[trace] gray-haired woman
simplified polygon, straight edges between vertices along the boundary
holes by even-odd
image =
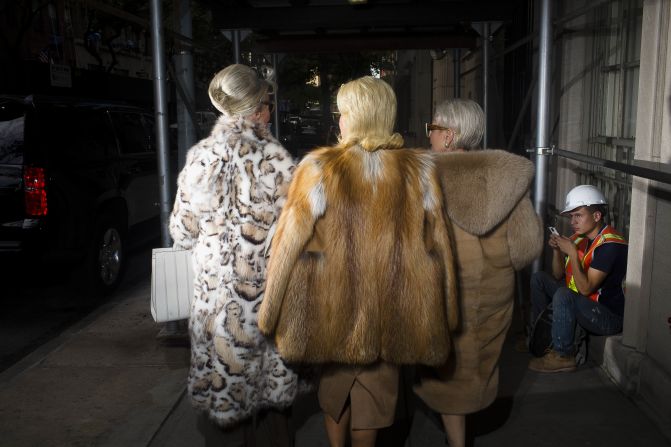
[[[267,240],[271,228],[282,207],[294,167],[290,154],[277,142],[268,130],[273,84],[261,78],[249,67],[236,63],[220,71],[211,81],[208,92],[213,105],[222,113],[209,136],[198,143],[188,152],[186,163],[178,178],[178,189],[170,223],[170,231],[176,247],[191,250],[194,270],[194,292],[189,323],[191,343],[191,366],[188,378],[188,388],[194,407],[225,430],[226,445],[255,443],[248,419],[260,414],[275,414],[264,409],[289,407],[297,393],[297,376],[281,359],[271,341],[260,333],[257,326],[257,314],[265,288]],[[273,445],[285,445],[290,442],[285,417],[283,423],[269,422],[270,426],[280,429],[266,435],[273,440]]]
[[[479,148],[484,128],[484,114],[479,105],[472,100],[448,99],[437,106],[432,123],[426,125],[445,202],[446,213],[452,223],[459,281],[460,326],[453,336],[453,354],[444,366],[436,368],[420,368],[420,382],[414,388],[416,393],[430,408],[440,413],[451,447],[464,447],[466,443],[466,415],[484,409],[494,401],[498,388],[498,365],[503,343],[512,319],[515,272],[531,262],[541,252],[543,237],[540,223],[529,198],[529,189],[534,173],[533,164],[525,158],[500,150],[470,150]]]
[[[431,143],[432,150],[436,152],[453,152],[466,151],[478,148],[484,132],[484,114],[482,108],[475,101],[460,99],[449,99],[439,104],[436,108],[432,123],[426,123],[426,133]]]

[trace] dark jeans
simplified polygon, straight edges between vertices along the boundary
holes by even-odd
[[[622,331],[623,318],[613,313],[605,306],[571,290],[545,272],[537,272],[532,275],[531,282],[531,293],[532,321],[534,321],[543,309],[551,302],[553,309],[553,318],[552,329],[553,349],[563,355],[573,355],[575,348],[574,344],[576,324],[584,328],[587,332],[598,335],[609,335],[616,334]]]
[[[551,275],[542,271],[534,273],[531,277],[530,286],[530,296],[531,306],[530,325],[532,325],[540,314],[552,301],[553,296],[558,289],[563,286],[562,282],[554,279]]]

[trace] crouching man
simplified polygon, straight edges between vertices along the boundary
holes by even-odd
[[[572,189],[567,195],[563,215],[570,217],[570,224],[574,233],[570,238],[557,234],[551,234],[548,245],[553,248],[552,269],[553,277],[544,272],[536,272],[531,279],[532,322],[548,304],[552,302],[553,316],[551,334],[553,348],[542,357],[532,359],[529,364],[530,370],[547,373],[570,371],[576,370],[574,337],[577,324],[589,333],[600,335],[610,335],[622,332],[624,305],[624,282],[626,271],[628,247],[627,242],[613,227],[605,223],[607,202],[601,191],[590,185],[580,185]],[[560,281],[563,276],[563,286]]]

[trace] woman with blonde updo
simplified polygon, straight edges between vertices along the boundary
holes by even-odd
[[[257,313],[264,294],[269,232],[282,207],[294,167],[291,156],[270,133],[268,127],[272,102],[273,84],[259,77],[251,67],[237,64],[221,70],[211,81],[208,92],[214,106],[222,113],[209,136],[190,149],[185,166],[178,178],[178,189],[170,223],[170,231],[176,247],[191,250],[194,274],[194,292],[189,323],[191,343],[191,366],[188,378],[188,388],[194,407],[223,429],[226,445],[259,445],[259,429],[255,435],[249,422],[253,416],[258,422],[270,419],[267,445],[290,445],[285,417],[272,409],[290,407],[297,393],[297,375],[281,359],[273,343],[260,333],[257,324]]]
[[[410,364],[440,365],[447,360],[450,342],[447,320],[454,317],[455,282],[450,244],[444,220],[440,188],[430,153],[403,149],[403,138],[393,131],[396,114],[396,97],[391,87],[381,79],[364,77],[342,85],[337,96],[341,137],[337,146],[317,149],[306,156],[297,168],[274,236],[265,295],[259,314],[259,326],[265,333],[274,334],[280,354],[289,361],[324,365],[318,393],[331,446],[345,446],[349,433],[353,447],[374,446],[378,430],[393,423],[399,383],[399,365]]]

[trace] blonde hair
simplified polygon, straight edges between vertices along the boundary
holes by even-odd
[[[452,148],[469,150],[478,148],[483,137],[484,131],[484,113],[479,104],[472,100],[454,98],[445,100],[437,106],[434,115],[434,123],[452,129],[456,135],[451,145]]]
[[[245,65],[239,64],[233,64],[221,70],[214,76],[209,85],[208,94],[213,105],[221,112],[230,116],[248,116],[259,110],[266,95],[274,93],[275,87],[273,82],[260,78],[255,70]]]
[[[349,82],[341,86],[337,95],[337,105],[340,112],[347,120],[348,128],[347,136],[339,142],[340,146],[350,146],[358,144],[367,151],[373,151],[382,147],[395,148],[403,146],[403,138],[397,133],[393,133],[397,107],[396,96],[391,86],[384,81],[370,76],[366,76]]]

